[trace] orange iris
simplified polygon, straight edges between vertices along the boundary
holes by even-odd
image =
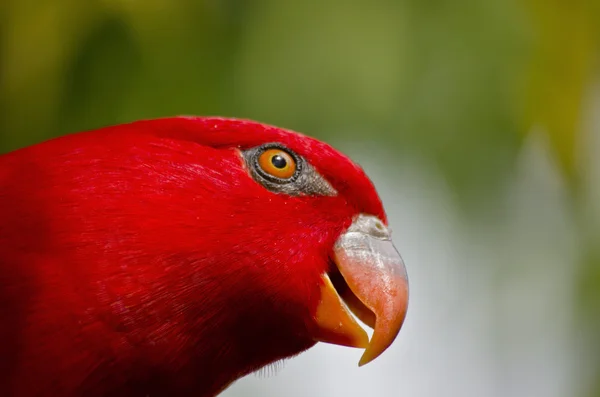
[[[291,155],[281,149],[273,148],[265,151],[258,157],[258,164],[264,172],[274,177],[284,179],[289,179],[295,174],[297,167],[295,160]]]

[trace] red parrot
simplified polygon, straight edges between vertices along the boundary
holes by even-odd
[[[0,156],[0,396],[88,396],[190,396],[205,397],[217,395],[235,380],[266,365],[297,354],[320,342],[366,348],[359,365],[375,359],[394,341],[404,321],[408,300],[408,283],[403,261],[392,243],[384,209],[375,188],[361,168],[327,144],[295,132],[246,120],[219,118],[179,117],[142,121],[64,136]],[[350,312],[375,329],[371,341]]]

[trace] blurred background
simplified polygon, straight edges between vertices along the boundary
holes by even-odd
[[[323,344],[296,358],[244,378],[225,392],[223,396],[394,396],[427,397],[449,396],[600,397],[600,168],[600,20],[599,0],[445,0],[300,1],[106,0],[0,0],[0,153],[64,134],[139,119],[185,114],[231,116],[252,119],[300,131],[327,141],[351,155],[372,177],[388,210],[397,245],[405,258],[411,281],[411,304],[405,325],[394,345],[379,359],[363,368],[356,367],[361,351]]]

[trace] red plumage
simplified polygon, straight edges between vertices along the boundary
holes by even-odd
[[[331,246],[358,213],[372,214],[386,221],[383,209],[373,185],[357,165],[324,143],[296,133],[248,121],[214,118],[182,117],[133,123],[67,136],[0,156],[0,396],[116,396],[179,395],[212,396],[237,378],[275,360],[297,354],[313,345],[314,312],[319,300],[319,276],[331,266]],[[339,193],[335,196],[292,196],[270,192],[250,177],[240,151],[270,142],[280,142],[306,159]]]

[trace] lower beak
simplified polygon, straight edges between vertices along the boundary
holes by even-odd
[[[390,232],[383,222],[374,216],[360,215],[338,239],[333,250],[333,260],[338,268],[331,273],[322,275],[321,298],[315,316],[318,329],[315,339],[319,341],[366,349],[359,363],[359,367],[373,360],[386,350],[395,339],[400,330],[406,315],[408,303],[408,279],[403,261],[391,240]],[[346,307],[350,308],[355,315],[374,330],[370,343],[366,333],[358,324]]]

